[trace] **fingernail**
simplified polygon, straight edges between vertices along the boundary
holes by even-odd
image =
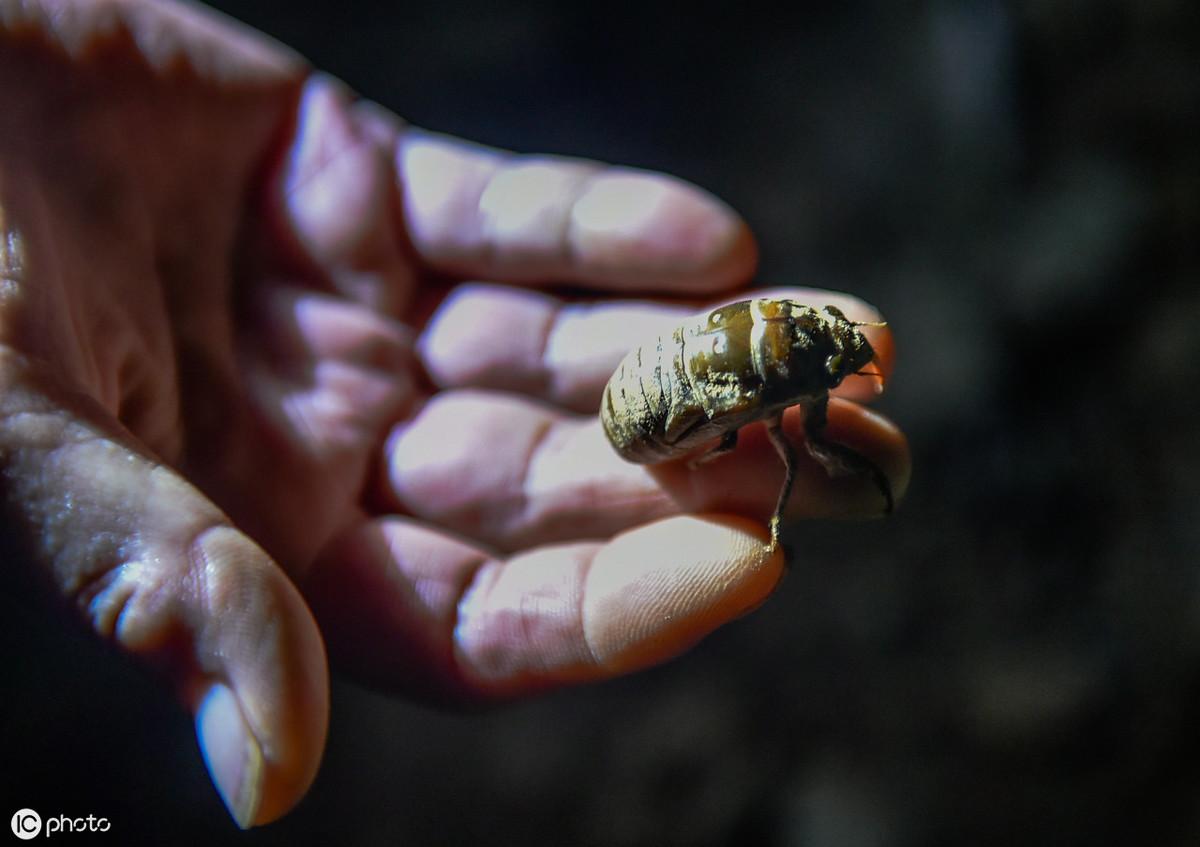
[[[236,698],[230,688],[220,683],[213,685],[201,705],[196,718],[198,736],[206,767],[225,805],[239,827],[245,830],[251,826],[257,814],[261,798],[263,759],[261,749],[247,726]]]

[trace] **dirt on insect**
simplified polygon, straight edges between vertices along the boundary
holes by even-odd
[[[805,449],[831,476],[862,475],[870,477],[881,491],[888,514],[894,506],[890,481],[873,462],[850,448],[825,439],[829,392],[850,375],[862,372],[875,361],[875,352],[860,328],[882,324],[851,321],[832,304],[819,309],[788,299],[758,298],[722,306],[685,321],[672,331],[635,348],[623,359],[604,389],[600,415],[607,436],[618,453],[628,461],[651,464],[678,458],[717,438],[719,443],[692,463],[698,464],[734,449],[740,427],[765,420],[769,437],[785,465],[785,478],[770,524],[769,551],[778,547],[781,516],[795,480],[797,453],[782,431],[783,410],[797,405],[805,409]]]

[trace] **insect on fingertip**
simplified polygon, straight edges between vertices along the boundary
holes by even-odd
[[[782,413],[787,406],[804,406],[808,450],[833,476],[845,473],[874,474],[887,502],[887,513],[892,507],[890,487],[870,462],[847,447],[830,444],[823,437],[829,392],[851,374],[868,378],[876,394],[883,392],[884,376],[868,337],[857,328],[887,326],[883,321],[851,321],[834,305],[821,310],[787,299],[759,298],[726,305],[692,318],[628,354],[609,381],[600,413],[606,435],[620,455],[633,462],[654,463],[681,457],[698,446],[719,436],[721,442],[705,455],[691,458],[689,469],[733,449],[739,428],[758,420],[768,421],[768,433],[785,466],[785,477],[770,526],[771,539],[764,549],[770,554],[780,547],[779,522],[790,493],[795,471],[795,452],[782,431]]]

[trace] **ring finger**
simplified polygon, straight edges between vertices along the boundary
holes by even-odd
[[[690,471],[681,461],[652,466],[630,464],[620,459],[608,444],[597,418],[566,413],[509,393],[464,389],[436,394],[415,417],[393,428],[385,451],[384,504],[503,551],[556,541],[603,538],[653,519],[685,512],[733,512],[765,521],[782,485],[783,467],[760,426],[748,427],[736,453]],[[902,435],[889,421],[853,403],[836,399],[829,407],[829,436],[867,455],[889,478],[899,497],[907,476],[907,452]],[[789,517],[880,513],[879,494],[870,480],[853,477],[831,479],[821,466],[802,454]],[[798,442],[803,436],[802,417],[794,411],[784,417],[787,436]]]

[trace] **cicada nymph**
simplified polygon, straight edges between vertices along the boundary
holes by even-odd
[[[707,441],[721,440],[700,462],[734,449],[740,427],[763,419],[769,437],[785,465],[785,478],[770,524],[770,550],[778,545],[781,516],[790,495],[796,471],[796,452],[781,430],[784,409],[798,404],[805,409],[806,451],[832,475],[863,474],[872,477],[885,501],[885,512],[892,512],[893,498],[889,479],[867,457],[824,438],[829,391],[873,363],[876,354],[860,328],[868,324],[849,320],[838,308],[830,305],[820,310],[788,299],[759,298],[722,306],[685,322],[670,332],[632,350],[622,361],[604,389],[600,417],[608,438],[622,458],[639,463],[655,463],[683,456]]]

